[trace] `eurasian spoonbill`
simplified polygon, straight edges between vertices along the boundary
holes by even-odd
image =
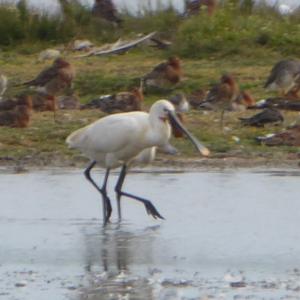
[[[125,196],[131,198],[143,203],[147,212],[155,218],[163,218],[149,200],[143,198],[123,191],[122,188],[128,167],[134,164],[151,162],[154,159],[156,148],[168,145],[171,134],[171,128],[168,120],[172,119],[177,125],[187,136],[201,153],[206,156],[209,155],[209,150],[187,131],[177,118],[174,106],[168,100],[159,100],[152,105],[149,113],[139,111],[109,115],[100,119],[89,125],[77,130],[68,136],[66,140],[67,144],[72,148],[78,149],[92,161],[84,172],[86,177],[97,190],[101,193],[103,202],[103,215],[104,225],[108,222],[112,211],[110,200],[107,194],[106,188],[110,170],[118,167],[122,167],[115,189],[117,197],[119,219],[121,219],[120,197]],[[97,163],[106,170],[104,181],[100,188],[92,178],[90,173],[92,169]]]

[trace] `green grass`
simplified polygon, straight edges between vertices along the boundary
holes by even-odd
[[[170,50],[164,51],[153,49],[147,46],[141,46],[123,55],[104,57],[75,58],[78,53],[66,52],[65,56],[75,67],[78,72],[73,86],[83,104],[97,96],[126,90],[139,83],[138,79],[171,54],[176,54],[183,58],[184,81],[172,92],[182,91],[189,93],[196,89],[208,89],[225,71],[234,74],[242,88],[251,92],[257,100],[274,95],[261,88],[272,66],[280,59],[290,57],[297,57],[300,40],[299,29],[299,11],[289,17],[282,17],[272,9],[264,7],[259,10],[250,6],[239,8],[231,1],[210,18],[203,12],[198,16],[187,19],[179,17],[172,8],[154,13],[147,12],[142,16],[132,16],[127,12],[123,12],[124,24],[122,28],[117,28],[104,21],[92,19],[87,9],[76,2],[64,8],[64,18],[58,20],[55,16],[33,16],[24,3],[15,10],[6,5],[0,4],[0,59],[1,71],[9,77],[10,84],[6,95],[11,96],[21,92],[25,89],[14,84],[31,79],[44,68],[49,65],[49,62],[37,63],[38,53],[44,48],[66,45],[73,38],[89,38],[97,44],[114,41],[121,36],[125,38],[134,36],[141,32],[145,33],[155,30],[159,31],[161,37],[169,39],[174,43]],[[31,127],[24,129],[19,129],[0,127],[0,160],[29,161],[33,164],[52,164],[58,161],[63,165],[83,160],[79,153],[69,150],[65,144],[65,137],[74,130],[85,125],[102,116],[102,112],[96,111],[65,111],[59,112],[60,123],[53,123],[52,113],[34,113]],[[262,157],[281,160],[293,158],[299,150],[295,147],[268,147],[257,144],[254,137],[268,133],[281,130],[283,126],[258,129],[240,126],[238,117],[251,115],[254,111],[239,113],[228,113],[225,117],[225,124],[231,129],[223,135],[219,127],[219,114],[212,112],[207,114],[197,111],[191,111],[187,116],[187,127],[212,150],[212,157],[233,157],[253,158]],[[195,151],[185,139],[175,139],[171,142],[179,148],[184,157],[197,157]],[[146,93],[144,108],[148,109],[155,100],[170,96],[151,90]],[[294,121],[299,114],[285,111],[286,125]],[[236,142],[233,137],[238,137],[240,142]]]
[[[85,110],[83,111],[59,111],[58,115],[59,123],[54,123],[52,113],[34,113],[31,126],[24,129],[19,129],[0,127],[0,161],[5,162],[9,159],[37,165],[68,165],[85,161],[78,152],[69,150],[65,144],[65,138],[74,130],[88,124],[104,115],[98,110]],[[283,160],[293,158],[299,150],[295,147],[268,147],[260,145],[255,141],[255,137],[283,129],[287,125],[293,122],[299,115],[295,112],[284,112],[286,119],[284,126],[271,126],[264,128],[241,127],[238,117],[253,115],[255,111],[225,113],[225,126],[231,128],[224,135],[219,126],[220,113],[212,112],[205,113],[193,110],[187,114],[186,126],[211,149],[213,158],[234,157],[253,159],[260,157],[268,159],[278,159]],[[74,59],[71,52],[67,57],[75,66],[78,76],[75,82],[75,90],[80,97],[82,104],[102,94],[124,91],[134,83],[137,77],[141,76],[165,57],[160,50],[153,50],[145,54],[144,50],[136,50],[125,55],[109,57],[93,57],[82,59]],[[230,58],[206,59],[187,59],[183,60],[185,79],[174,91],[174,93],[181,90],[188,92],[200,88],[208,89],[212,82],[217,81],[222,72],[226,70],[235,74],[241,86],[248,89],[258,100],[272,95],[261,87],[273,64],[281,55],[272,51],[268,59],[258,61],[252,57],[244,58],[236,55]],[[11,52],[12,60],[4,60],[2,67],[3,72],[9,76],[10,82],[18,82],[30,79],[49,63],[36,63],[36,55],[22,55]],[[182,152],[182,157],[199,157],[192,146],[186,139],[173,139],[172,143]],[[169,97],[166,95],[148,92],[145,98],[144,109],[148,109],[152,103],[158,99]],[[7,94],[13,95],[23,90],[10,85]],[[235,142],[234,137],[238,137],[240,142]]]
[[[277,52],[287,56],[297,56],[300,44],[299,26],[300,12],[296,11],[290,16],[282,16],[273,8],[263,4],[258,7],[253,6],[253,0],[245,0],[243,6],[239,6],[236,1],[231,0],[220,6],[216,13],[211,18],[203,11],[197,16],[187,18],[181,17],[174,8],[161,9],[153,12],[146,6],[142,14],[134,16],[127,11],[119,13],[124,20],[122,27],[116,27],[106,21],[92,16],[89,8],[76,1],[60,0],[63,16],[56,15],[38,14],[29,10],[26,0],[21,0],[15,10],[6,3],[0,5],[0,45],[5,50],[9,50],[17,45],[21,53],[25,48],[29,52],[39,48],[38,44],[55,44],[62,43],[67,44],[71,39],[88,38],[98,43],[114,42],[120,37],[124,38],[134,36],[138,33],[147,33],[156,30],[162,38],[167,38],[173,42],[173,47],[169,50],[169,54],[173,53],[188,58],[196,58],[225,57],[233,55],[247,56],[264,56],[268,50]],[[21,47],[25,44],[32,47]]]

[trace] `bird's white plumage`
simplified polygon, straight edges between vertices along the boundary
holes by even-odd
[[[140,112],[134,112],[115,114],[107,116],[87,126],[76,131],[69,136],[66,141],[71,148],[76,148],[92,160],[96,160],[101,166],[108,168],[113,168],[132,161],[139,162],[145,162],[153,159],[155,155],[155,149],[149,149],[150,148],[167,144],[171,134],[171,129],[169,123],[165,120],[169,111],[174,111],[174,107],[168,100],[160,100],[151,106],[150,113]],[[141,153],[144,149],[148,149],[143,153]]]

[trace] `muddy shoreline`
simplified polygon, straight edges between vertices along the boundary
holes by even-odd
[[[298,153],[293,153],[283,158],[263,157],[264,156],[254,157],[250,157],[228,156],[220,154],[213,157],[207,158],[176,156],[158,155],[154,162],[146,166],[138,166],[133,169],[138,170],[155,168],[192,170],[203,169],[240,169],[263,168],[269,169],[273,168],[298,169],[300,166],[300,159]],[[88,163],[87,159],[79,156],[71,159],[53,155],[47,156],[25,157],[20,159],[16,159],[8,157],[0,157],[0,169],[5,170],[10,170],[16,172],[21,172],[35,170],[54,168],[84,168]]]

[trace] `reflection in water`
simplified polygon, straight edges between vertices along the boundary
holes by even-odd
[[[77,299],[81,300],[86,299],[92,300],[111,299],[153,299],[153,288],[146,276],[136,276],[130,266],[141,264],[149,264],[152,260],[153,254],[152,247],[155,237],[155,233],[159,226],[149,227],[139,233],[129,231],[126,225],[122,224],[111,224],[110,226],[101,229],[100,233],[92,233],[83,232],[84,244],[86,245],[85,254],[86,265],[85,265],[87,284],[82,290]]]

